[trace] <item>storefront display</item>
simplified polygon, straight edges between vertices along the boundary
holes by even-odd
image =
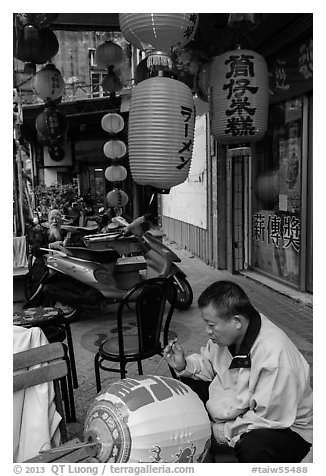
[[[301,195],[302,165],[302,97],[271,106],[269,121],[269,130],[265,139],[257,144],[255,158],[253,162],[253,190],[252,229],[252,266],[263,272],[286,281],[294,285],[299,286],[300,257],[301,249]]]

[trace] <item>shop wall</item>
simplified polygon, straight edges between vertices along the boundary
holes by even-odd
[[[206,261],[208,260],[207,232],[207,115],[205,114],[196,118],[195,131],[195,137],[192,162],[187,180],[183,184],[173,187],[168,195],[162,195],[162,224],[163,230],[169,239],[179,244],[182,248],[187,249]]]

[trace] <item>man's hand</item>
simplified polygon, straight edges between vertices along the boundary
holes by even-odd
[[[56,241],[51,243],[50,242],[48,246],[49,248],[50,249],[55,249],[60,250],[60,247],[63,246],[63,242],[61,239],[60,241]]]
[[[186,365],[185,355],[183,350],[181,346],[176,342],[172,342],[168,344],[165,348],[163,352],[164,359],[166,360],[169,365],[177,371],[180,372],[185,369]]]

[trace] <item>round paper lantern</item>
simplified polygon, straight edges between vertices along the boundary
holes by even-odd
[[[104,153],[106,157],[114,159],[123,157],[126,153],[127,149],[125,143],[119,140],[115,139],[114,139],[105,143],[103,149]]]
[[[108,167],[107,167],[105,171],[105,176],[108,181],[112,182],[116,182],[123,181],[126,179],[127,175],[127,171],[125,167],[121,165],[113,165]]]
[[[227,144],[252,143],[262,139],[267,129],[268,104],[269,98],[267,65],[263,57],[253,51],[239,48],[222,54],[213,59],[210,70],[210,105],[211,133],[218,143]]]
[[[65,115],[59,112],[57,109],[48,107],[36,117],[35,124],[37,130],[44,138],[57,139],[59,140],[67,131],[68,123]]]
[[[102,117],[101,123],[102,129],[109,133],[116,134],[122,131],[124,127],[124,120],[122,116],[116,113],[108,113]]]
[[[97,47],[95,51],[95,62],[97,66],[107,69],[112,65],[115,66],[119,65],[123,60],[123,51],[121,47],[117,44],[111,41],[107,41]]]
[[[128,140],[129,163],[133,180],[140,185],[148,185],[160,189],[168,189],[185,181],[188,175],[191,162],[194,137],[195,111],[192,93],[186,85],[176,80],[164,77],[155,77],[143,81],[133,88],[130,106]]]
[[[41,99],[42,99],[46,102],[53,101],[61,97],[64,91],[65,84],[61,75],[60,71],[52,64],[48,64],[34,76],[33,83],[35,91]]]
[[[116,381],[105,390],[99,393],[90,407],[86,416],[84,430],[84,441],[98,443],[96,450],[92,448],[88,451],[100,462],[124,463],[193,463],[202,462],[210,446],[211,427],[207,412],[201,400],[188,386],[176,379],[160,376],[138,376]]]
[[[55,34],[50,28],[44,28],[36,31],[36,38],[28,39],[24,38],[24,30],[20,29],[14,29],[13,47],[14,57],[25,63],[24,72],[35,74],[36,68],[35,64],[43,64],[50,60],[59,50],[59,44]]]
[[[141,50],[154,50],[161,53],[158,56],[154,55],[153,60],[150,64],[165,64],[164,55],[169,55],[172,46],[176,46],[183,47],[193,39],[198,25],[198,14],[192,13],[119,13],[119,20],[121,32],[126,40]],[[171,61],[167,63],[171,67]]]
[[[101,86],[103,90],[107,92],[114,93],[120,91],[122,88],[122,83],[119,77],[115,71],[112,70],[113,66],[109,68],[109,72],[108,73],[103,79],[101,83]]]
[[[125,207],[127,204],[129,199],[127,194],[123,191],[119,189],[115,189],[107,193],[106,197],[108,205],[112,207]]]

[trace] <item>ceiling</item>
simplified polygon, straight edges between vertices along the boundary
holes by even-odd
[[[291,42],[291,39],[297,38],[300,32],[304,33],[310,27],[312,30],[312,20],[313,14],[291,13],[272,13],[256,14],[260,17],[257,27],[242,35],[238,30],[228,26],[229,13],[200,13],[198,27],[192,47],[206,50],[209,56],[218,54],[227,49],[232,49],[237,43],[239,39],[253,49],[265,57],[270,55],[280,47],[280,42]],[[52,25],[52,29],[57,30],[80,30],[119,31],[119,13],[60,13]]]
[[[195,38],[190,44],[189,48],[201,52],[207,59],[233,48],[240,43],[244,47],[252,49],[267,58],[272,55],[284,45],[289,46],[294,42],[307,35],[308,31],[312,34],[313,14],[285,13],[259,14],[260,21],[254,29],[243,31],[228,26],[229,13],[200,13],[198,26]],[[104,98],[96,100],[76,101],[72,103],[61,103],[59,106],[69,119],[69,132],[71,139],[77,140],[81,137],[85,138],[85,130],[81,130],[81,124],[87,124],[87,139],[95,139],[101,134],[101,130],[98,126],[101,117],[112,108],[119,111],[120,105],[120,98],[111,99]],[[60,13],[51,27],[54,30],[119,31],[119,13]],[[34,125],[36,116],[44,107],[40,106],[29,106],[24,112],[25,129],[32,133],[36,133]]]

